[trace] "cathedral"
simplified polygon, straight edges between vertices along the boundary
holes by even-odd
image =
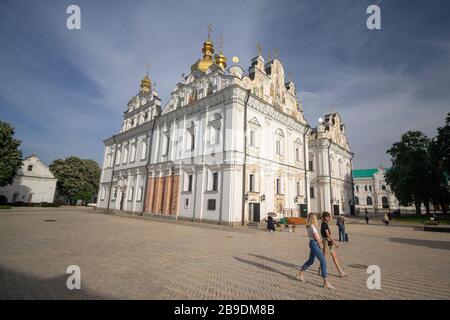
[[[325,115],[316,128],[312,128],[304,118],[303,107],[297,96],[294,82],[287,78],[282,62],[276,57],[265,60],[260,49],[246,72],[240,65],[237,56],[233,58],[232,65],[227,67],[227,59],[220,48],[217,54],[209,34],[202,48],[202,57],[191,66],[191,71],[178,82],[164,106],[148,75],[142,79],[139,92],[128,101],[120,132],[105,140],[104,154],[97,208],[136,214],[165,216],[176,219],[232,225],[243,225],[262,221],[270,211],[279,217],[304,216],[309,212],[317,213],[328,211],[334,214],[348,214],[354,211],[352,180],[352,155],[347,141],[343,120],[336,111]]]

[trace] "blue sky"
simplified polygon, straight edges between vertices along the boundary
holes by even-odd
[[[150,74],[164,103],[180,78],[201,55],[201,45],[205,38],[207,24],[213,24],[212,38],[216,43],[220,33],[224,36],[224,52],[227,57],[238,56],[242,67],[246,70],[256,52],[256,44],[261,43],[265,57],[270,50],[277,49],[285,70],[293,78],[308,121],[315,127],[318,118],[335,107],[345,122],[351,149],[355,153],[354,168],[364,168],[391,164],[385,150],[407,130],[420,130],[432,137],[450,109],[450,3],[446,1],[376,1],[256,1],[105,1],[40,1],[2,0],[0,7],[0,119],[11,123],[16,128],[16,136],[21,139],[24,156],[35,153],[46,163],[72,155],[102,161],[103,151],[102,140],[119,131],[123,112],[129,98],[136,93],[147,63],[151,65]],[[82,30],[66,29],[66,7],[74,3],[81,7]],[[381,6],[381,30],[370,31],[366,27],[366,9],[371,3]]]

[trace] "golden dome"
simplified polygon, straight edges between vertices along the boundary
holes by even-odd
[[[198,70],[202,72],[206,72],[208,69],[214,62],[212,57],[214,52],[213,44],[208,37],[208,40],[203,43],[203,47],[202,49],[203,55],[203,59],[200,60],[191,66],[191,71],[193,71]]]
[[[139,91],[147,93],[150,92],[151,88],[151,81],[149,77],[148,76],[148,72],[142,80],[141,79],[141,84],[140,86],[141,90]]]
[[[215,63],[223,69],[225,69],[227,65],[226,64],[227,58],[220,52],[219,54],[215,56]]]

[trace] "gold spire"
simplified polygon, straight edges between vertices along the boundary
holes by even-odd
[[[203,59],[200,60],[191,66],[191,71],[193,71],[198,70],[202,72],[206,72],[209,67],[214,63],[213,58],[214,49],[210,37],[212,29],[211,25],[209,23],[208,28],[208,38],[203,44],[202,53],[203,51]]]
[[[220,35],[219,42],[219,53],[215,58],[215,63],[223,69],[227,68],[226,67],[226,63],[227,59],[223,54],[222,52],[223,42],[223,35]]]
[[[262,49],[260,44],[258,42],[257,44],[257,55],[262,55]]]
[[[144,77],[141,81],[140,90],[140,92],[146,93],[150,92],[151,88],[151,80],[148,76],[148,71],[150,67],[149,65],[146,65],[147,71],[146,70],[146,74]]]

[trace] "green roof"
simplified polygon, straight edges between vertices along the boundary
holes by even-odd
[[[352,170],[353,179],[354,178],[369,178],[373,177],[374,174],[378,172],[378,169],[359,169],[357,170]]]

